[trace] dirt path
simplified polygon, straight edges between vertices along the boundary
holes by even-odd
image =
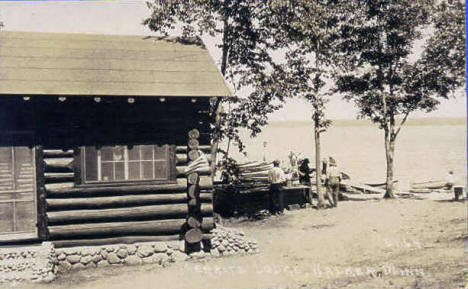
[[[309,209],[287,212],[283,217],[271,217],[255,222],[238,220],[227,225],[243,229],[247,236],[258,240],[261,250],[258,255],[230,257],[180,264],[174,264],[167,268],[160,268],[150,265],[134,267],[115,267],[75,272],[62,276],[47,287],[56,289],[119,288],[169,288],[173,289],[196,288],[341,288],[463,288],[466,277],[466,203],[425,200],[399,200],[388,201],[342,202],[337,209],[320,211]],[[42,288],[32,284],[29,288]]]

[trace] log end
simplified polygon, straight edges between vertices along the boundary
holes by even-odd
[[[185,241],[191,244],[197,243],[201,241],[203,237],[201,230],[197,229],[189,229],[185,234]]]
[[[197,129],[193,129],[191,130],[190,130],[188,134],[189,138],[194,139],[198,139],[200,135],[200,133]]]

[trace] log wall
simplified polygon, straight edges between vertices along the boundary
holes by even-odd
[[[207,115],[209,108],[209,101],[194,102],[187,98],[187,103],[180,104],[181,100],[171,106],[168,100],[163,104],[141,105],[142,113],[131,104],[119,103],[114,106],[112,102],[96,104],[92,102],[82,109],[83,113],[74,113],[73,108],[77,104],[52,104],[49,111],[43,107],[38,110],[27,106],[23,113],[30,113],[31,118],[47,120],[37,125],[31,123],[29,129],[36,131],[36,159],[38,202],[38,224],[39,239],[48,240],[76,245],[98,243],[107,238],[125,238],[129,243],[134,237],[137,242],[145,238],[154,239],[160,238],[183,239],[191,225],[202,233],[207,233],[214,227],[212,202],[213,198],[213,188],[210,170],[201,171],[197,177],[196,205],[197,209],[196,222],[191,218],[189,184],[193,180],[185,175],[185,169],[195,156],[191,153],[195,147],[208,154],[211,149],[210,142],[210,128]],[[167,184],[142,183],[81,185],[80,146],[104,144],[125,144],[139,143],[168,144],[173,146],[175,181]],[[124,110],[128,107],[132,108],[131,113],[123,113],[128,117],[116,124],[102,115],[111,116],[113,110]],[[200,132],[196,142],[191,141],[187,142],[187,135],[194,127]],[[156,107],[150,117],[148,112],[151,105]],[[93,121],[91,114],[101,115]],[[167,109],[161,108],[160,105],[166,105]],[[105,108],[101,114],[100,108]],[[144,131],[140,127],[147,127]]]

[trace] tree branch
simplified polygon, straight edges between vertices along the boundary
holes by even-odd
[[[400,122],[396,131],[394,134],[395,139],[398,135],[402,127],[406,121],[410,112],[412,111],[412,108],[408,108],[408,109],[405,114],[404,117],[401,122]]]

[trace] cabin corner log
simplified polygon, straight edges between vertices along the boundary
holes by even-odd
[[[48,173],[44,173],[44,176],[45,182],[49,183],[56,182],[66,182],[73,181],[75,177],[74,173],[62,173],[46,172]]]
[[[188,188],[187,194],[190,199],[195,199],[197,196],[197,194],[199,190],[198,191],[198,186],[196,185],[190,185]]]
[[[73,168],[74,158],[72,157],[68,157],[64,158],[44,158],[45,170],[45,172],[73,172]]]
[[[187,223],[189,226],[189,227],[193,228],[197,228],[201,227],[201,222],[194,217],[193,216],[189,216],[191,217],[187,218]]]
[[[209,189],[213,188],[213,184],[211,176],[200,176],[199,179],[199,188],[202,189]]]
[[[196,150],[192,150],[188,152],[188,158],[190,161],[194,161],[200,157],[200,153]]]
[[[198,139],[200,137],[200,133],[199,130],[195,129],[193,129],[189,131],[188,134],[189,138],[194,139]]]
[[[186,193],[171,193],[167,194],[155,194],[133,195],[102,197],[80,198],[50,198],[46,199],[47,205],[47,209],[51,211],[56,210],[90,209],[95,209],[110,208],[131,206],[165,204],[182,203],[186,203],[188,198]],[[212,193],[201,193],[200,198],[201,202],[212,202]]]
[[[186,153],[188,149],[188,147],[186,146],[176,146],[176,150],[175,148],[176,153]]]
[[[188,158],[186,154],[176,154],[176,164],[186,164],[188,162]]]
[[[46,184],[45,187],[48,197],[59,196],[70,196],[82,194],[97,194],[95,195],[110,193],[125,193],[148,192],[170,192],[185,191],[187,187],[187,180],[183,178],[178,178],[175,183],[161,184],[136,185],[114,186],[111,185],[107,186],[95,186],[91,187],[87,186],[77,186],[72,182],[53,184]]]
[[[211,173],[211,168],[207,167],[202,167],[204,168],[198,169],[197,168],[196,173],[198,173],[200,175],[210,175]],[[176,172],[177,176],[185,176],[185,171],[187,167],[188,166],[176,166]]]
[[[193,229],[189,229],[184,235],[184,238],[186,242],[192,244],[201,242],[201,241],[203,238],[203,233],[200,229],[196,228],[191,228]]]
[[[199,174],[195,172],[196,173],[192,173],[187,176],[188,185],[189,184],[196,184],[198,182]]]
[[[48,149],[44,149],[43,152],[43,154],[45,158],[50,158],[69,157],[73,157],[74,153],[74,151],[72,150],[62,150]]]
[[[199,202],[199,197],[197,193],[199,191],[200,175],[196,172],[187,175],[187,181],[190,186],[187,189],[188,200],[187,205],[187,217],[186,221],[189,228],[191,228],[184,233],[184,239],[187,244],[192,244],[199,243],[202,238],[202,232],[197,225],[197,220],[201,226],[202,217],[201,208],[196,206]],[[187,153],[188,158],[191,163],[200,157],[199,146],[198,138],[200,137],[200,133],[197,129],[193,129],[188,132],[189,139],[188,140],[188,146],[190,149]],[[185,248],[190,251],[190,246]]]
[[[189,139],[188,144],[188,148],[192,150],[200,149],[199,148],[200,145],[198,140],[196,139]]]
[[[204,232],[210,232],[215,226],[214,218],[212,217],[204,217],[202,221],[201,230]]]
[[[209,153],[211,150],[211,145],[198,145],[198,147],[196,149],[201,151],[205,153]],[[176,149],[176,153],[187,153],[189,147],[187,146],[177,146]],[[190,148],[190,149],[194,149],[192,148]]]
[[[80,223],[97,221],[128,220],[151,218],[160,219],[181,218],[185,218],[188,212],[187,204],[167,204],[165,205],[141,206],[136,207],[114,208],[108,209],[86,210],[58,211],[47,213],[48,221],[49,225],[78,222]],[[201,214],[211,214],[213,210],[212,204],[202,204],[200,210]]]
[[[102,223],[80,224],[71,225],[49,226],[50,237],[53,239],[74,238],[82,236],[114,236],[137,235],[151,235],[155,236],[162,235],[169,235],[180,234],[185,223],[185,219],[171,219],[169,220],[135,222],[120,222]],[[211,230],[214,226],[214,222],[213,218],[204,218],[201,229],[205,232]]]

